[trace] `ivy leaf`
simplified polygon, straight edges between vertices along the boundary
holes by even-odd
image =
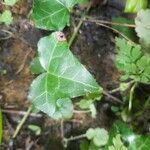
[[[39,74],[44,72],[44,70],[41,65],[38,57],[35,57],[32,61],[30,67],[31,72],[34,74]]]
[[[137,17],[135,19],[136,29],[135,29],[137,33],[140,38],[140,42],[145,49],[150,53],[150,39],[149,41],[150,33],[150,9],[145,9],[147,10],[142,10],[138,12]]]
[[[32,16],[33,20],[35,23],[36,27],[43,29],[50,30],[61,30],[67,25],[69,25],[69,17],[70,19],[69,10],[58,0],[43,0],[45,1],[39,0],[34,0],[33,3],[33,12]]]
[[[17,1],[18,0],[4,0],[4,3],[9,6],[13,6]]]
[[[148,4],[148,0],[128,0],[126,1],[125,12],[128,13],[135,13],[142,9],[143,9],[147,8]]]
[[[43,0],[45,1],[39,0],[34,0],[33,3],[33,11],[32,16],[33,20],[35,23],[36,27],[43,29],[50,30],[59,30],[59,31],[63,29],[66,25],[69,25],[70,17],[70,10],[75,4],[80,3],[82,3],[86,0]]]
[[[13,20],[11,11],[7,10],[6,10],[1,14],[0,15],[0,21],[1,23],[5,23],[6,25],[10,25],[11,24]]]
[[[30,89],[29,95],[29,99],[32,100],[33,105],[50,116],[53,116],[56,111],[57,113],[57,100],[64,101],[71,98],[84,95],[87,93],[98,92],[100,88],[94,79],[91,75],[79,61],[75,58],[71,52],[70,53],[69,47],[65,39],[63,34],[60,32],[55,32],[49,36],[43,38],[39,41],[38,46],[39,59],[42,67],[44,68],[45,72],[37,77],[33,82]]]

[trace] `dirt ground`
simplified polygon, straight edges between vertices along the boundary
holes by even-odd
[[[9,27],[0,24],[0,33],[1,37],[0,42],[0,105],[4,113],[4,135],[3,144],[1,150],[62,150],[63,148],[61,143],[60,122],[55,122],[44,114],[37,116],[30,116],[26,122],[15,140],[11,140],[11,137],[18,123],[22,117],[22,115],[18,114],[19,111],[26,111],[30,103],[27,98],[29,88],[32,81],[35,77],[30,71],[30,64],[36,53],[36,47],[38,40],[44,35],[50,34],[49,33],[35,28],[32,22],[29,18],[31,13],[31,6],[32,2],[29,0],[19,1],[19,3],[11,8],[14,16],[14,24]],[[106,90],[117,87],[119,80],[120,74],[115,67],[114,62],[115,55],[114,38],[115,34],[109,30],[92,23],[84,22],[74,43],[71,48],[71,50],[75,55],[87,68],[94,76],[99,84]],[[72,119],[64,123],[64,132],[66,137],[77,135],[83,133],[90,127],[102,127],[109,129],[110,126],[115,118],[110,109],[110,100],[104,98],[97,106],[98,113],[96,118],[92,119],[88,114],[75,114]],[[91,9],[89,16],[99,19],[110,20],[112,16],[122,15],[120,5],[114,7],[111,3],[103,6],[99,5]],[[42,131],[40,136],[35,135],[26,127],[30,124],[36,124],[42,128]],[[68,150],[79,150],[79,141],[69,143]],[[3,40],[9,35],[2,31],[7,30],[13,33],[13,37]],[[66,35],[69,35],[72,30],[66,29]],[[72,18],[72,24],[76,21]]]

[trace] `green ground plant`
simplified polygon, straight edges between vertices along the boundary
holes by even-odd
[[[70,24],[70,18],[73,7],[77,4],[80,4],[84,2],[83,0],[67,0],[69,1],[61,0],[34,0],[33,3],[32,18],[37,28],[51,31],[50,36],[42,37],[39,41],[37,47],[38,54],[31,64],[31,72],[37,76],[33,81],[30,88],[28,97],[35,109],[43,112],[55,120],[61,120],[70,119],[73,115],[74,111],[73,99],[77,97],[82,97],[77,104],[80,109],[91,113],[92,117],[96,117],[96,112],[95,103],[98,103],[104,95],[108,95],[100,85],[96,81],[87,69],[79,61],[72,53],[70,49],[71,44],[79,29],[82,24],[81,20],[75,29],[72,37],[70,41],[68,41],[63,33],[63,29]],[[140,39],[139,44],[135,44],[133,41],[124,39],[122,38],[116,38],[115,42],[117,51],[115,63],[117,68],[122,72],[121,82],[118,88],[111,91],[118,91],[123,92],[129,90],[128,97],[126,97],[128,106],[128,113],[126,113],[127,118],[132,109],[134,96],[134,90],[139,83],[148,84],[150,83],[150,59],[149,54],[150,44],[150,40],[148,39],[150,32],[147,28],[149,24],[150,9],[140,10],[147,7],[147,0],[144,1],[139,1],[136,4],[132,1],[127,1],[125,12],[135,12],[139,11],[135,20],[135,29]],[[119,122],[114,123],[114,124],[109,132],[102,128],[89,128],[85,134],[76,137],[64,138],[63,140],[65,147],[69,141],[86,138],[80,142],[80,150],[127,150],[125,149],[133,150],[149,150],[150,144],[150,138],[146,135],[139,135],[135,133],[125,123]],[[1,14],[1,19],[0,21],[8,25],[11,23],[11,16],[8,11],[7,14]],[[41,131],[39,127],[30,124],[29,129],[39,135]],[[4,2],[9,6],[15,5],[16,1],[6,1]],[[123,111],[125,110],[124,101],[119,101],[122,105]],[[32,109],[30,107],[27,114],[21,124],[23,124],[23,122]],[[13,137],[17,136],[16,132]],[[3,15],[7,15],[4,18]]]

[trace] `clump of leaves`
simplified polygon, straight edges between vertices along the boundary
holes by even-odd
[[[125,12],[128,13],[135,13],[142,9],[143,9],[147,8],[148,4],[148,0],[128,0],[126,1]]]
[[[138,13],[136,19],[135,17],[136,31],[137,33],[140,38],[140,43],[143,47],[143,48],[147,50],[148,53],[150,53],[150,39],[149,41],[150,33],[150,9],[145,9],[147,10],[140,10]]]
[[[118,49],[118,53],[116,57],[116,65],[119,70],[123,71],[124,75],[122,76],[122,80],[132,79],[136,82],[138,82],[149,83],[150,79],[150,57],[146,55],[143,54],[142,49],[140,45],[132,45],[128,42],[125,40],[120,38],[116,38],[116,45]]]
[[[39,60],[42,67],[45,71],[34,80],[31,86],[29,94],[29,99],[32,100],[33,105],[38,109],[44,112],[50,116],[55,119],[60,119],[61,117],[66,118],[70,118],[72,115],[73,110],[72,112],[73,107],[70,98],[74,98],[75,97],[84,95],[87,93],[92,93],[99,92],[100,94],[100,89],[101,89],[89,72],[86,69],[73,55],[70,51],[69,48],[68,44],[64,36],[61,32],[54,32],[49,36],[45,37],[40,40],[38,44],[38,48]]]
[[[0,23],[5,23],[3,24],[10,25],[11,24],[13,20],[11,11],[7,10],[6,10],[1,14],[0,15]]]

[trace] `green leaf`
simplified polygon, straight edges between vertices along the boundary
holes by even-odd
[[[35,57],[32,61],[30,67],[31,72],[34,74],[39,74],[44,72],[44,70],[41,65],[38,57]]]
[[[89,106],[89,110],[90,108],[92,118],[96,118],[96,116],[97,112],[94,104],[93,103]]]
[[[129,147],[129,150],[149,150],[150,146],[150,136],[141,136],[143,135],[139,136],[141,135],[137,136],[133,139],[131,139]]]
[[[103,146],[107,144],[109,137],[108,132],[104,129],[96,128],[95,130],[96,134],[93,140],[93,143],[97,146]]]
[[[45,72],[37,77],[33,82],[30,89],[29,95],[29,99],[31,100],[35,107],[39,109],[44,112],[50,116],[53,116],[56,111],[57,113],[57,100],[64,100],[84,95],[87,93],[98,92],[99,90],[99,86],[91,75],[85,68],[73,55],[70,51],[67,43],[65,39],[63,34],[60,32],[56,32],[48,36],[43,38],[39,41],[38,46],[39,59],[42,67],[44,68]]]
[[[35,23],[36,27],[43,29],[50,30],[63,30],[65,26],[71,24],[69,23],[70,19],[70,10],[75,4],[79,3],[83,3],[85,0],[50,0],[43,0],[45,1],[39,0],[34,0],[33,3],[33,11],[32,16],[33,20]]]
[[[80,150],[89,150],[89,142],[86,140],[81,140],[80,145]]]
[[[128,127],[129,126],[124,123],[120,121],[116,121],[113,125],[111,129],[109,134],[109,138],[108,145],[112,145],[113,143],[113,138],[118,134],[120,134],[122,138],[124,141],[128,141],[128,137],[130,137],[134,135],[133,131]]]
[[[90,140],[92,140],[95,145],[99,147],[102,146],[106,145],[108,141],[109,135],[108,137],[108,133],[105,129],[101,128],[97,128],[95,129],[92,128],[88,129],[86,133],[86,137]]]
[[[128,150],[127,147],[124,146],[123,142],[122,142],[120,137],[122,137],[118,134],[117,133],[116,137],[113,138],[113,144],[111,147],[110,145],[108,149],[111,150]]]
[[[140,42],[142,45],[147,51],[148,52],[150,53],[150,39],[149,41],[150,33],[150,9],[145,9],[147,10],[142,10],[138,12],[137,17],[135,19],[136,29],[135,29],[137,33],[140,38]]]
[[[35,23],[36,27],[43,29],[50,30],[61,30],[67,25],[69,25],[69,18],[70,20],[69,10],[58,0],[43,0],[45,1],[39,0],[34,0],[33,3],[33,12],[32,16],[33,20]]]
[[[67,99],[60,99],[56,101],[56,111],[55,112],[52,116],[53,119],[57,120],[62,118],[67,119],[71,118],[73,114],[73,105],[71,100],[66,98]]]
[[[118,49],[118,53],[116,57],[116,62],[115,62],[118,69],[122,71],[124,73],[122,79],[122,80],[126,80],[128,78],[132,79],[136,82],[138,82],[149,83],[150,81],[150,67],[149,69],[150,63],[150,57],[148,55],[144,55],[142,51],[140,46],[138,45],[134,45],[134,46],[124,40],[125,39],[116,38],[116,45]]]
[[[28,128],[36,134],[34,135],[38,135],[37,136],[41,134],[41,128],[39,126],[35,125],[31,125],[33,124],[29,125],[28,124]]]
[[[95,145],[93,141],[90,142],[89,149],[88,150],[103,150],[101,147],[99,147]],[[86,150],[87,150],[87,149]]]
[[[118,26],[120,25],[116,26],[118,25],[113,25],[112,27],[125,35],[130,39],[134,41],[135,39],[135,31],[131,28],[123,26]],[[133,21],[123,17],[113,17],[112,20],[112,22],[126,24],[132,24],[135,22]]]
[[[117,136],[118,135],[120,135],[120,137],[122,140],[121,142],[124,143],[126,143],[128,145],[128,149],[131,150],[149,150],[150,144],[150,136],[147,135],[147,136],[135,134],[129,127],[128,125],[122,122],[118,121],[114,123],[111,129],[109,136],[108,147],[109,145],[109,150],[118,150],[113,148],[115,147],[111,145],[115,145],[118,146],[122,144],[119,141],[118,145],[116,140],[115,142],[114,140]],[[117,139],[120,141],[119,138]],[[113,143],[117,143],[116,144],[115,144]]]
[[[142,9],[143,9],[147,8],[148,4],[148,0],[128,0],[126,1],[125,12],[128,13],[135,13]]]
[[[0,23],[5,23],[6,25],[10,25],[11,24],[13,20],[11,11],[7,10],[6,10],[1,14],[0,15]]]
[[[4,3],[9,6],[13,6],[18,0],[4,0]]]
[[[86,137],[90,140],[94,138],[95,136],[95,130],[92,128],[91,128],[87,130],[86,133]]]
[[[0,109],[0,145],[2,142],[3,130],[3,122],[2,113]]]
[[[82,109],[89,109],[90,105],[94,102],[92,100],[88,100],[84,99],[79,102],[79,107]]]

